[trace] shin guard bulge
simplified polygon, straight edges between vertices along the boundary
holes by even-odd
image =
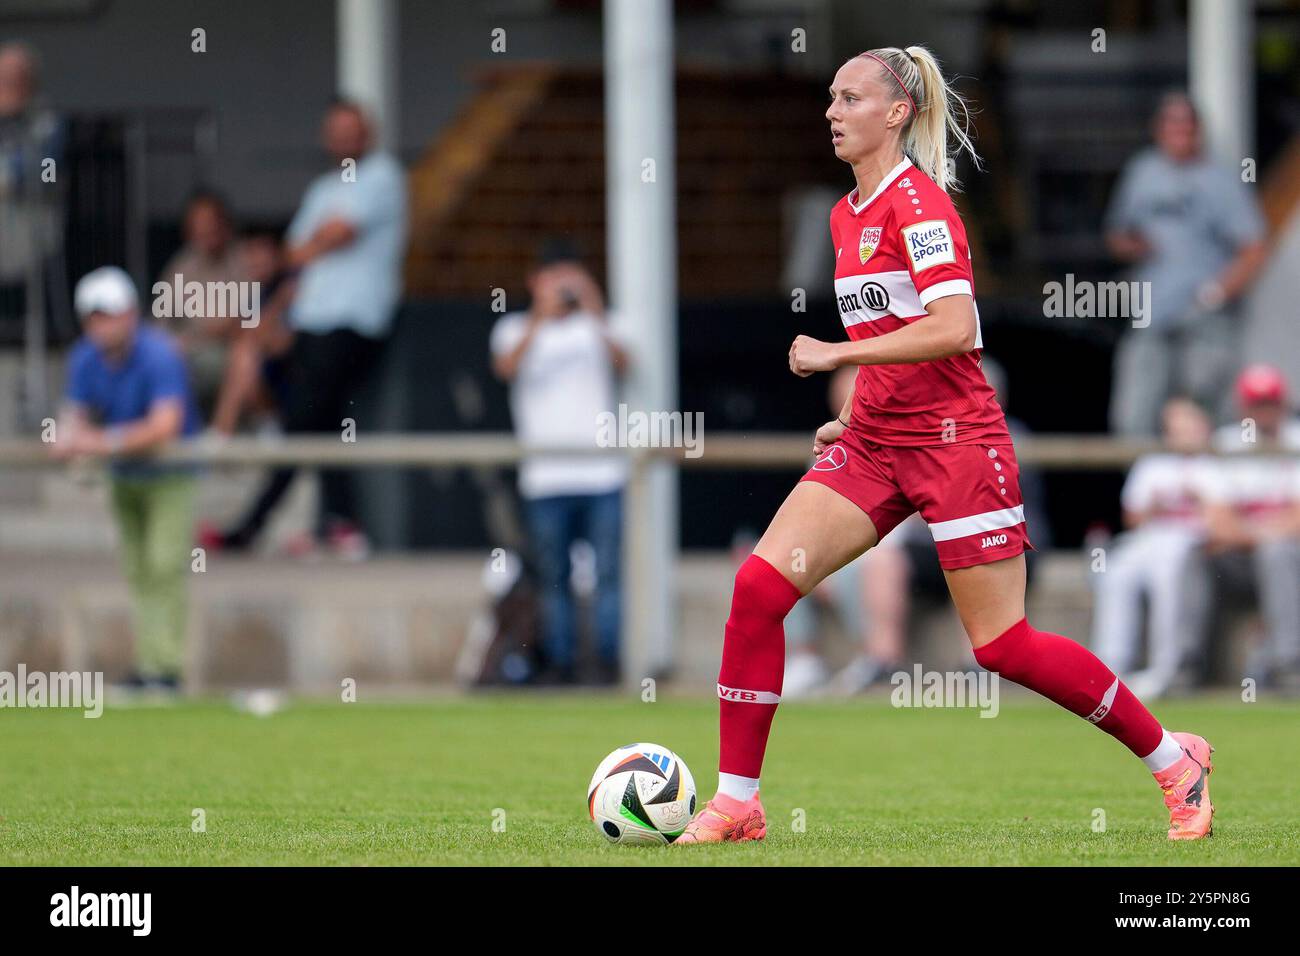
[[[801,596],[799,589],[764,559],[752,553],[736,573],[730,616],[725,625],[725,639],[717,687],[720,700],[720,772],[758,779],[774,713],[780,700],[785,659],[784,618]]]

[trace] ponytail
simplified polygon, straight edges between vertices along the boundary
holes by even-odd
[[[956,154],[968,153],[977,171],[983,167],[969,135],[970,111],[964,98],[947,83],[937,60],[927,48],[913,45],[905,50],[893,47],[876,49],[859,55],[874,59],[884,67],[886,84],[913,109],[905,123],[902,135],[902,148],[907,157],[945,191],[957,191],[960,185],[955,173]],[[950,154],[950,141],[955,147]]]

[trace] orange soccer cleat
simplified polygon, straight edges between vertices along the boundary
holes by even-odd
[[[679,844],[734,842],[763,839],[766,834],[765,813],[757,793],[749,801],[740,801],[719,792],[694,816],[674,843]]]
[[[1165,803],[1170,812],[1170,828],[1167,835],[1170,840],[1189,840],[1202,838],[1211,835],[1214,809],[1209,793],[1209,777],[1212,771],[1211,755],[1215,750],[1204,738],[1188,733],[1173,733],[1173,737],[1184,749],[1184,757],[1167,769],[1154,775],[1164,794]]]

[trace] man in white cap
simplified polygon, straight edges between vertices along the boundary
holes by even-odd
[[[86,333],[71,349],[64,407],[56,428],[54,454],[65,459],[84,457],[111,459],[111,501],[119,532],[135,618],[137,672],[128,683],[176,690],[180,681],[187,611],[187,587],[193,541],[192,510],[194,479],[191,468],[152,462],[149,456],[180,438],[198,434],[201,425],[190,391],[183,357],[167,333],[140,323],[137,291],[126,273],[115,267],[101,267],[84,276],[75,287],[74,304]]]

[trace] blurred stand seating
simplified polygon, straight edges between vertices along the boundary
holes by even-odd
[[[574,242],[600,278],[605,274],[605,159],[603,135],[603,79],[599,71],[534,67],[483,72],[481,91],[411,169],[412,229],[406,277],[408,297],[470,299],[484,304],[495,287],[517,296],[541,238],[562,235]],[[676,178],[680,294],[684,300],[778,297],[788,302],[790,291],[779,286],[783,263],[783,197],[809,184],[842,183],[846,173],[831,152],[820,105],[825,98],[821,81],[766,74],[741,74],[683,67],[676,78],[676,170],[655,169],[656,178]]]

